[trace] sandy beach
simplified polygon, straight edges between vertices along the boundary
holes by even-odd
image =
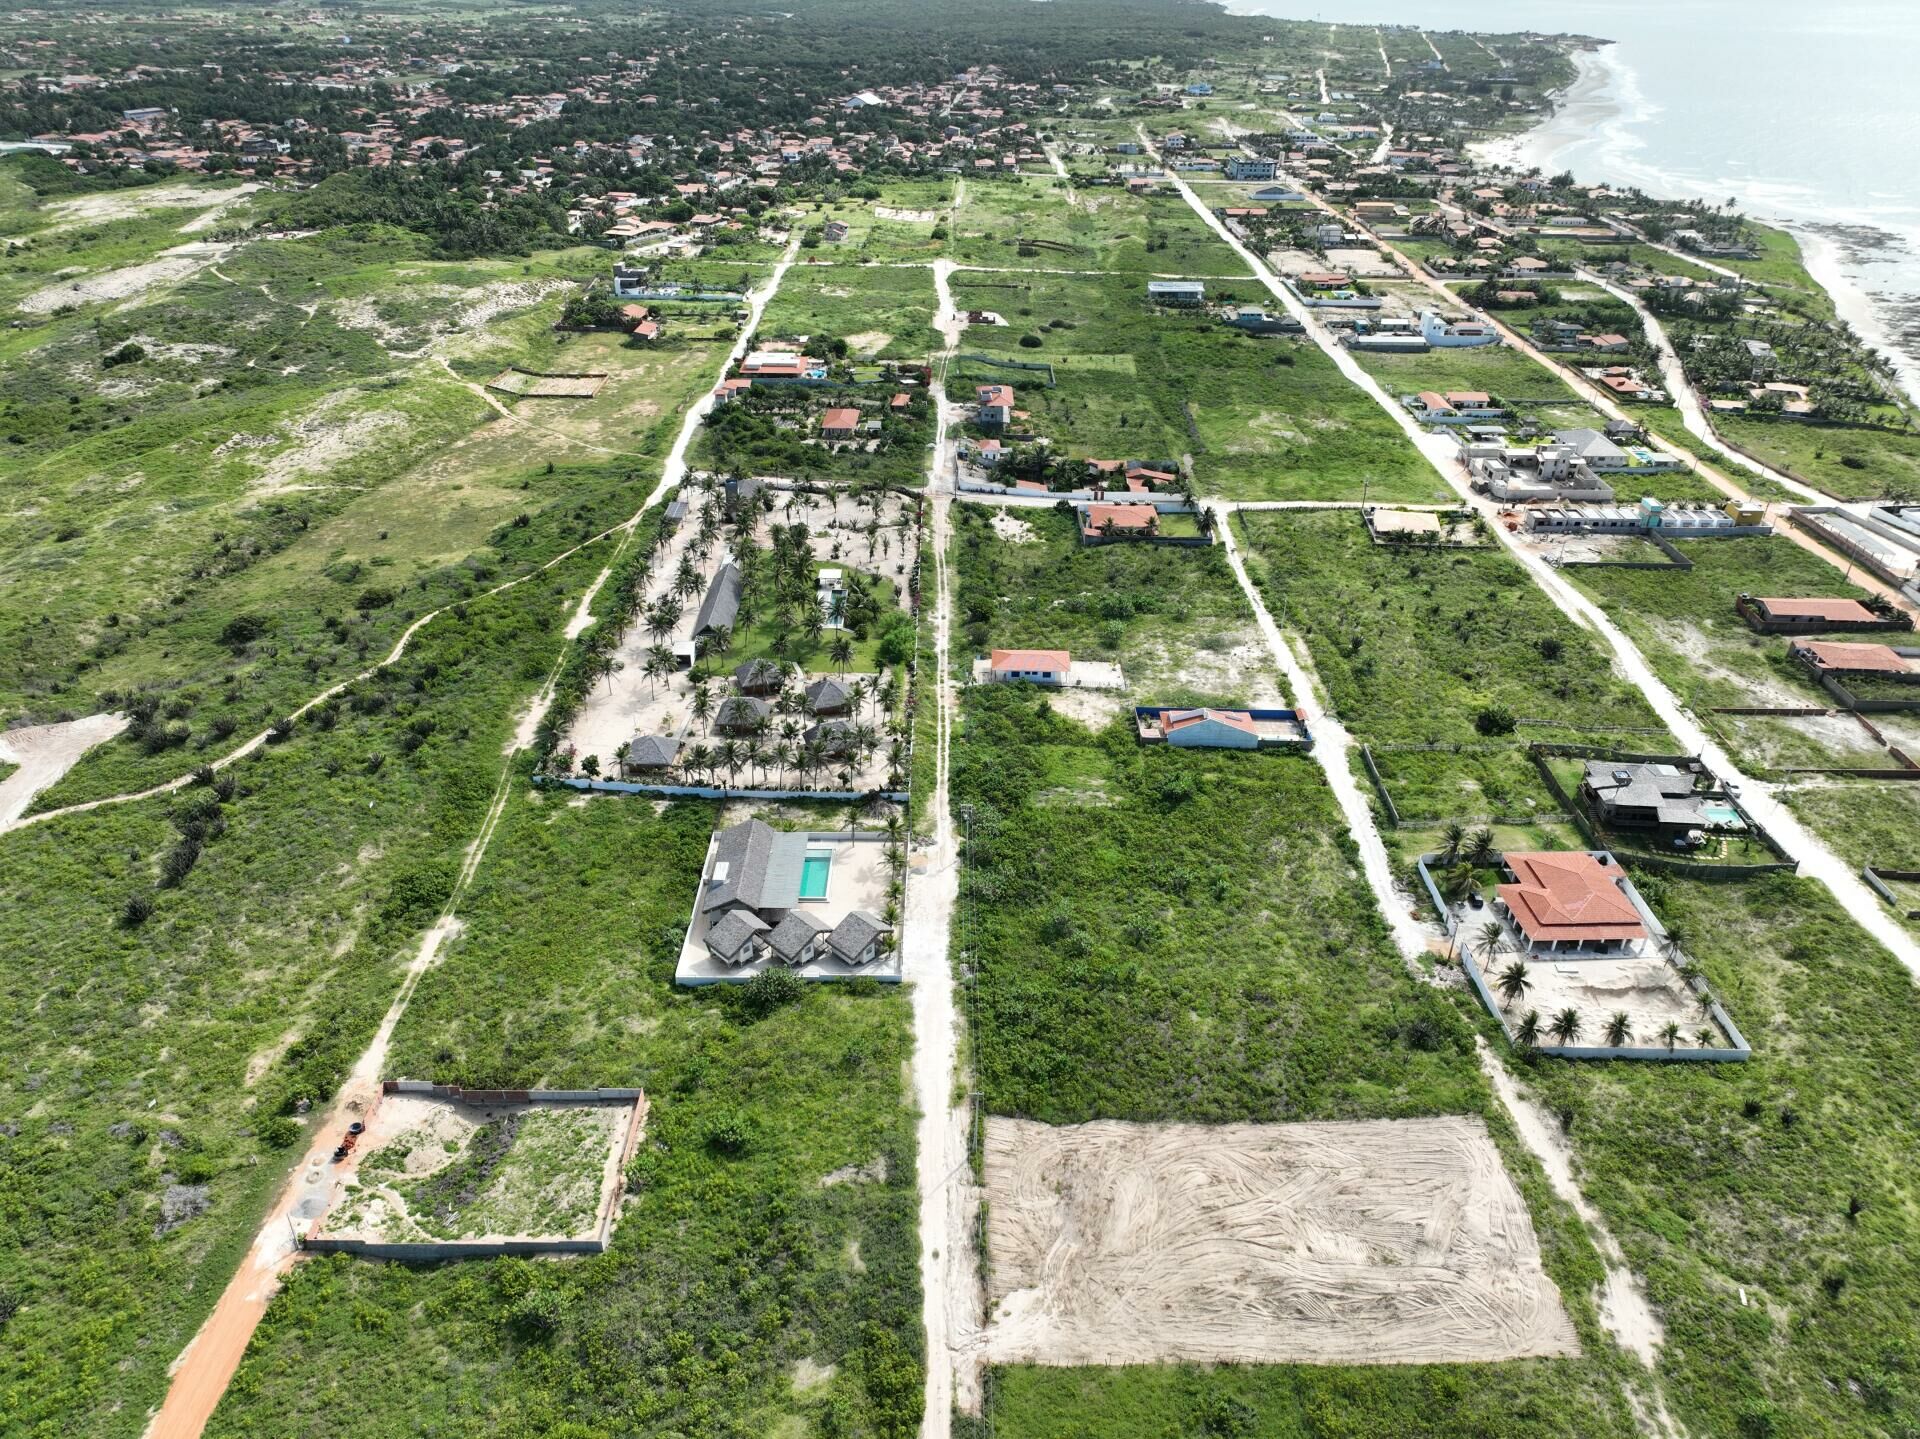
[[[1468,145],[1469,154],[1480,163],[1524,170],[1536,168],[1552,174],[1556,157],[1573,145],[1591,140],[1623,113],[1615,74],[1604,49],[1576,51],[1573,58],[1578,70],[1577,78],[1558,99],[1553,114],[1532,128],[1519,133]]]

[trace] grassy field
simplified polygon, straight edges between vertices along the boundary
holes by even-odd
[[[942,344],[931,324],[937,301],[930,270],[922,268],[894,268],[815,263],[798,265],[791,269],[764,314],[759,333],[769,341],[801,336],[845,340],[854,359],[908,359],[922,362]],[[817,260],[829,258],[824,249],[812,255]]]
[[[1246,268],[1179,197],[1137,196],[1113,185],[1070,192],[1054,176],[1036,176],[964,180],[964,197],[954,215],[951,257],[964,264],[1009,269],[1103,270],[1202,277],[1246,276]]]
[[[1920,788],[1908,783],[1834,781],[1784,788],[1779,792],[1791,809],[1850,865],[1885,870],[1920,871]],[[1920,881],[1885,880],[1898,902],[1893,912],[1902,917],[1908,928],[1920,935],[1920,920],[1904,920],[1907,910],[1920,910]]]
[[[1648,571],[1575,567],[1566,572],[1610,612],[1672,690],[1693,708],[1829,706],[1834,701],[1787,657],[1788,637],[1755,634],[1733,609],[1738,594],[1862,598],[1866,592],[1844,581],[1843,572],[1785,537],[1678,542],[1695,568]],[[1763,767],[1814,765],[1891,765],[1882,748],[1851,718],[1789,719],[1758,716],[1712,716],[1739,760]],[[1889,715],[1882,728],[1896,744],[1920,735],[1920,727],[1909,717]]]
[[[809,986],[791,1003],[734,989],[678,990],[671,971],[717,808],[573,800],[517,791],[461,913],[467,929],[421,988],[394,1038],[393,1071],[473,1084],[645,1086],[652,1104],[647,1137],[628,1174],[631,1196],[605,1256],[540,1264],[509,1259],[425,1268],[325,1260],[304,1266],[270,1310],[210,1434],[400,1435],[474,1432],[910,1435],[919,1422],[921,1385],[912,1098],[901,1077],[911,1046],[906,996],[870,985]],[[376,1416],[352,1400],[372,1384],[385,1397]]]
[[[618,336],[556,336],[551,320],[591,253],[570,251],[513,264],[408,262],[405,243],[384,231],[249,246],[222,262],[233,285],[210,275],[187,282],[173,304],[131,312],[149,358],[108,369],[117,398],[79,433],[43,426],[20,451],[24,487],[40,514],[0,540],[0,601],[15,593],[0,632],[24,661],[8,674],[0,703],[22,718],[44,719],[136,702],[162,719],[91,755],[41,805],[97,796],[171,777],[368,662],[418,615],[520,573],[634,511],[656,472],[681,408],[712,378],[720,350],[709,341],[638,350]],[[507,365],[607,373],[594,400],[505,400],[516,418],[500,418],[470,389]],[[61,331],[26,358],[13,405],[55,406],[79,349],[97,370],[98,341]],[[268,374],[247,360],[285,362]]]
[[[1097,734],[1053,712],[1043,697],[1019,687],[970,690],[954,755],[954,797],[969,825],[955,944],[969,956],[973,1066],[988,1110],[1062,1124],[1104,1118],[1222,1122],[1485,1113],[1530,1204],[1548,1264],[1581,1330],[1586,1359],[1421,1368],[1151,1366],[1119,1369],[1001,1369],[992,1377],[992,1433],[1041,1436],[1350,1433],[1482,1434],[1496,1407],[1510,1435],[1632,1433],[1614,1374],[1623,1362],[1595,1326],[1587,1297],[1598,1274],[1584,1234],[1553,1199],[1486,1092],[1458,1011],[1403,970],[1356,868],[1350,842],[1318,770],[1305,756],[1141,748],[1121,720]],[[1298,1422],[1339,1412],[1341,1429]]]
[[[7,969],[0,1007],[16,1040],[0,1092],[8,1161],[0,1170],[0,1290],[16,1305],[0,1355],[0,1425],[10,1433],[136,1435],[164,1388],[166,1371],[219,1294],[305,1134],[294,1101],[324,1098],[369,1038],[490,799],[516,710],[554,662],[566,610],[601,562],[595,553],[425,631],[418,652],[212,786],[47,823],[0,837],[0,962]]]
[[[1715,416],[1714,428],[1727,443],[1743,450],[1765,463],[1841,499],[1920,497],[1920,436],[1866,428],[1841,428],[1737,416]]]
[[[1012,383],[1034,433],[1046,435],[1058,453],[1099,458],[1192,458],[1196,491],[1243,499],[1359,498],[1364,491],[1380,498],[1422,501],[1445,498],[1445,485],[1391,420],[1304,338],[1252,338],[1209,317],[1149,309],[1142,278],[1036,275],[1017,278],[963,273],[953,277],[957,305],[1000,313],[1008,325],[969,327],[959,351],[1055,365],[1055,387],[1029,375],[968,361],[956,362],[950,384]],[[1208,286],[1210,300],[1260,298],[1255,282]],[[1132,356],[1131,373],[1114,363],[1115,356]]]
[[[1518,724],[1514,739],[1578,739],[1609,727],[1658,728],[1639,691],[1612,671],[1609,656],[1550,603],[1515,561],[1497,549],[1402,553],[1374,545],[1353,512],[1316,513],[1242,513],[1235,518],[1257,565],[1255,575],[1278,622],[1303,634],[1334,708],[1359,737],[1372,741],[1454,745],[1499,736],[1482,734],[1483,716],[1505,716]]]
[[[1912,1153],[1920,1135],[1912,1103],[1920,1025],[1911,976],[1848,920],[1825,889],[1809,880],[1778,876],[1731,885],[1636,879],[1667,922],[1684,925],[1692,954],[1755,1048],[1752,1060],[1740,1065],[1533,1064],[1521,1075],[1562,1125],[1577,1156],[1585,1188],[1646,1285],[1667,1332],[1659,1368],[1670,1406],[1692,1434],[1900,1434],[1920,1423],[1910,1319],[1913,1294],[1920,1291],[1920,1222],[1912,1202]]]
[[[1277,693],[1278,678],[1262,655],[1250,612],[1220,548],[1193,549],[1119,543],[1090,547],[1079,544],[1076,517],[1053,510],[1022,510],[1018,543],[996,535],[992,511],[983,506],[955,506],[952,558],[958,570],[954,662],[964,675],[973,658],[994,647],[1067,648],[1079,658],[1118,662],[1133,694],[1141,703],[1250,703],[1256,680]]]

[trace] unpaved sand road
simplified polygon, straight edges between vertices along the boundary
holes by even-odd
[[[207,210],[181,228],[182,233],[193,233],[207,228],[217,214],[264,187],[259,182],[246,182],[236,187],[215,190],[202,185],[170,184],[135,188],[56,201],[45,206],[42,213],[52,220],[47,232],[137,217],[150,211],[167,208]]]
[[[1431,1363],[1579,1354],[1578,1339],[1542,1263],[1529,1213],[1479,1116],[1430,1119],[1208,1126],[1104,1121],[1058,1128],[1020,1119],[989,1118],[984,1146],[994,1313],[986,1349],[993,1362],[1098,1365],[1184,1361],[1260,1363]]]
[[[934,323],[946,342],[933,371],[931,391],[938,422],[927,487],[934,582],[936,770],[931,806],[933,842],[916,854],[907,887],[904,976],[911,986],[915,1041],[912,1075],[921,1118],[918,1125],[919,1244],[927,1359],[921,1439],[948,1439],[954,1407],[978,1414],[982,1399],[979,1340],[984,1299],[976,1266],[973,1237],[980,1201],[969,1158],[970,1103],[955,1103],[960,1020],[950,932],[958,896],[958,841],[951,814],[949,785],[952,725],[958,700],[951,669],[952,587],[947,561],[956,455],[951,437],[960,412],[945,396],[945,374],[965,328],[949,289],[952,262],[941,260],[932,266],[939,306]]]
[[[63,723],[24,727],[0,734],[0,761],[19,766],[0,783],[0,833],[11,826],[25,812],[35,795],[55,783],[91,748],[123,732],[131,721],[122,713],[102,713]]]

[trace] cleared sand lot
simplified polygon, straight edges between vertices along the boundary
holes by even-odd
[[[986,1343],[988,1360],[1056,1365],[1128,1364],[1160,1361],[1418,1363],[1578,1354],[1578,1340],[1541,1261],[1528,1212],[1479,1117],[1209,1127],[1102,1121],[1066,1127],[990,1118],[985,1143],[992,1309]]]

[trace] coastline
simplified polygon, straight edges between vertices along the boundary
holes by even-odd
[[[1750,202],[1745,209],[1756,221],[1786,231],[1794,238],[1809,276],[1830,296],[1837,314],[1867,344],[1887,358],[1896,384],[1913,403],[1920,404],[1920,296],[1885,296],[1869,290],[1859,268],[1874,261],[1861,256],[1910,249],[1904,237],[1881,229],[1768,212]],[[1633,175],[1614,170],[1620,152],[1638,148],[1639,141],[1618,127],[1623,116],[1653,114],[1632,83],[1632,75],[1602,48],[1582,49],[1572,55],[1579,73],[1571,84],[1554,96],[1552,112],[1526,131],[1468,144],[1467,153],[1478,163],[1551,174],[1571,166],[1557,162],[1570,149],[1595,150],[1595,172],[1578,177],[1587,183],[1636,184]],[[1648,194],[1667,199],[1702,198],[1678,190],[1663,194],[1648,187]]]

